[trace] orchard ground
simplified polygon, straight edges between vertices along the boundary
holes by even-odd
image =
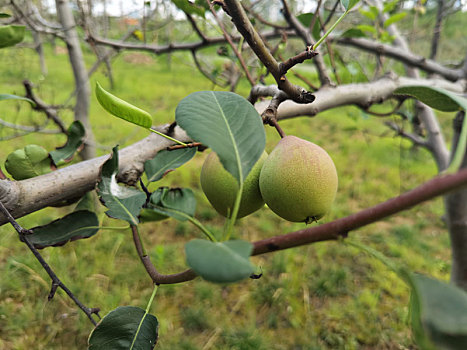
[[[378,261],[342,241],[321,243],[253,258],[264,274],[259,280],[248,280],[229,286],[214,285],[198,279],[182,285],[161,286],[151,311],[160,321],[159,349],[395,349],[413,348],[408,322],[408,289],[403,282]],[[284,131],[318,144],[327,150],[335,162],[339,176],[339,189],[333,209],[321,222],[344,216],[397,195],[433,177],[437,171],[429,154],[396,137],[378,118],[370,117],[353,107],[330,110],[313,118],[297,118],[280,122]],[[0,226],[0,349],[84,349],[92,325],[84,314],[60,291],[51,302],[47,301],[51,281],[9,225]],[[129,230],[102,230],[92,238],[71,243],[59,248],[47,248],[41,252],[67,286],[89,307],[101,307],[101,316],[120,305],[145,306],[152,290],[151,282],[137,256]],[[438,198],[401,214],[351,233],[349,238],[376,248],[392,259],[414,270],[444,280],[449,279],[450,257],[448,234],[442,218],[443,200]],[[156,125],[173,121],[175,107],[182,98],[194,91],[214,89],[212,84],[200,75],[183,53],[157,57],[128,52],[120,55],[113,64],[116,86],[112,93],[150,112]],[[66,54],[53,54],[51,47],[45,47],[49,76],[41,77],[37,57],[30,48],[1,50],[0,57],[4,67],[0,79],[0,93],[24,94],[21,81],[27,78],[38,84],[37,94],[48,103],[62,103],[69,95],[73,80]],[[177,272],[185,268],[183,243],[199,234],[188,224],[170,220],[142,225],[142,232],[152,259],[162,272]],[[108,154],[117,142],[122,148],[147,135],[146,131],[104,113],[93,96],[91,110],[91,121],[99,147],[99,155]],[[182,186],[194,189],[198,202],[196,216],[215,232],[221,232],[223,221],[210,206],[201,191],[199,183],[200,169],[207,152],[196,154],[194,159],[153,186]],[[252,241],[303,228],[305,224],[294,224],[283,221],[264,208],[236,224],[235,236]],[[0,158],[3,162],[11,151],[29,144],[38,144],[50,150],[65,143],[64,135],[31,134],[2,142]],[[30,126],[44,121],[44,116],[32,111],[26,103],[2,102],[2,120]],[[18,221],[25,227],[41,225],[69,212],[71,207],[41,210]],[[267,151],[271,150],[279,139],[276,131],[267,127]],[[106,218],[100,207],[104,225],[125,227],[126,223]],[[92,87],[97,79],[106,88],[110,87],[102,71],[91,78]],[[452,118],[440,115],[444,128],[449,130]],[[68,125],[72,120],[72,110],[60,114]],[[2,126],[0,137],[7,137],[15,132]],[[248,87],[243,81],[238,92],[244,96],[248,95]],[[85,58],[89,67],[94,61],[88,51]],[[302,70],[312,78],[310,69]],[[390,106],[381,106],[379,110],[388,110]]]

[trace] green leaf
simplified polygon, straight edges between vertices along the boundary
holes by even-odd
[[[145,172],[149,182],[154,182],[160,180],[164,175],[173,170],[179,167],[187,162],[192,159],[196,152],[197,148],[183,148],[170,151],[166,150],[159,151],[154,158],[145,162],[144,166]]]
[[[362,37],[366,37],[366,34],[361,29],[357,28],[351,28],[347,30],[340,35],[342,37],[352,37],[357,38]]]
[[[415,85],[411,86],[407,86],[398,88],[393,93],[397,95],[406,95],[411,96],[417,99],[431,107],[443,111],[450,112],[457,111],[461,109],[467,110],[467,99],[466,99],[447,90],[440,88]]]
[[[100,84],[96,81],[96,96],[98,101],[105,110],[111,114],[115,116],[137,125],[141,126],[147,129],[151,128],[152,124],[152,119],[149,113],[113,95],[102,88]]]
[[[172,0],[172,3],[174,3],[176,7],[183,11],[183,12],[187,13],[191,15],[197,15],[204,18],[205,16],[205,9],[204,7],[192,2],[184,0]]]
[[[360,0],[341,0],[341,3],[343,7],[344,7],[346,11],[348,11],[354,7],[359,1]]]
[[[298,14],[297,18],[302,24],[304,27],[309,28],[311,24],[312,19],[314,15],[314,13],[303,13],[299,15]],[[321,31],[320,20],[318,17],[315,22],[312,30],[312,34],[313,38],[317,39],[320,37]]]
[[[96,196],[94,191],[89,191],[82,197],[76,205],[74,209],[74,211],[85,210],[89,211],[94,212],[96,208],[95,209],[96,200]]]
[[[117,308],[109,313],[103,318],[92,332],[88,340],[88,350],[150,350],[154,348],[157,342],[159,322],[156,317],[150,314],[146,314],[144,310],[140,308],[131,306],[123,306]],[[135,335],[137,336],[134,342]]]
[[[248,277],[254,272],[254,266],[250,263],[249,258],[253,249],[253,245],[245,241],[237,240],[222,242],[211,242],[206,240],[196,239],[189,242],[185,245],[187,264],[199,275],[203,278],[208,281],[219,283],[230,283],[239,281]]]
[[[369,25],[359,25],[355,27],[357,28],[356,29],[360,30],[364,32],[369,32],[373,34],[377,34],[377,31],[373,26]]]
[[[393,11],[396,7],[397,3],[398,5],[399,0],[396,0],[392,1],[384,3],[383,12],[386,13]]]
[[[23,148],[15,151],[9,154],[5,162],[5,168],[15,180],[23,180],[51,172],[51,160],[49,157],[49,153],[43,147],[36,145],[28,145]]]
[[[224,168],[228,171],[242,184],[244,180],[262,153],[265,147],[265,134],[261,118],[253,106],[245,98],[230,92],[210,91],[194,92],[183,99],[176,108],[176,123],[183,128],[192,139],[198,141],[211,148],[217,153]]]
[[[372,11],[368,11],[363,9],[359,9],[359,12],[364,16],[373,21],[376,19],[377,15],[377,12],[376,14]]]
[[[35,247],[40,249],[51,246],[61,246],[67,243],[67,242],[91,237],[97,233],[99,229],[99,222],[95,213],[87,210],[79,210],[71,213],[46,225],[34,227],[32,230],[34,234],[28,235],[29,241],[34,244]]]
[[[4,48],[6,47],[13,46],[20,42],[24,39],[25,31],[25,26],[21,25],[7,25],[5,26],[0,26],[0,48]]]
[[[152,221],[156,221],[164,219],[168,217],[173,217],[178,220],[183,221],[187,220],[189,217],[193,217],[196,209],[196,200],[191,189],[185,188],[176,188],[170,189],[167,187],[160,187],[151,195],[149,205],[148,203],[148,208],[142,211],[140,217],[143,222]]]
[[[113,152],[110,158],[102,165],[101,178],[97,187],[101,202],[109,209],[106,213],[109,217],[124,220],[134,225],[138,224],[138,216],[146,199],[146,194],[134,188],[127,186],[122,186],[117,183],[116,176],[118,172],[118,146],[113,148]]]
[[[11,15],[6,13],[0,12],[0,18],[10,18],[11,16]]]
[[[467,293],[461,289],[455,286],[418,274],[411,274],[412,291],[411,304],[411,310],[412,326],[418,330],[416,339],[422,349],[467,349]]]
[[[58,165],[62,161],[70,161],[75,153],[81,146],[83,143],[85,135],[85,130],[83,124],[79,121],[74,121],[68,129],[67,141],[65,145],[56,149],[55,151],[51,151],[50,155],[55,165]]]
[[[405,12],[400,12],[402,13],[397,13],[391,16],[387,19],[385,20],[384,25],[385,28],[389,26],[394,23],[399,21],[406,17],[407,13]]]
[[[19,100],[28,102],[34,107],[36,106],[35,102],[25,97],[15,95],[7,94],[0,94],[0,101],[5,100],[11,100],[11,99],[15,100]]]

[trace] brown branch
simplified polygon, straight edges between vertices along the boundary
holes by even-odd
[[[363,210],[359,212],[316,227],[308,228],[283,235],[277,236],[254,242],[254,246],[253,255],[258,255],[280,250],[296,247],[321,241],[334,240],[347,237],[349,232],[388,217],[394,214],[411,208],[416,205],[436,197],[467,186],[467,169],[463,169],[454,174],[436,176],[436,177],[410,191],[369,208]]]
[[[414,144],[425,148],[429,150],[431,149],[430,144],[423,138],[416,134],[410,133],[408,133],[401,127],[395,123],[390,121],[386,121],[385,124],[386,125],[397,133],[397,135],[407,139],[414,143]]]
[[[157,285],[162,284],[173,284],[180,283],[192,280],[197,276],[193,270],[189,269],[179,273],[166,275],[160,274],[152,263],[149,256],[145,253],[136,226],[131,225],[132,234],[134,243],[139,257],[152,281]]]
[[[231,37],[227,32],[224,26],[218,17],[213,5],[210,0],[206,0],[206,1],[210,8],[211,12],[213,15],[218,25],[222,32],[224,37],[234,52],[247,78],[251,85],[252,86],[256,85],[255,84],[255,79],[252,77],[250,72],[242,56],[236,46],[235,46],[233,41]]]
[[[359,48],[365,51],[389,57],[397,60],[412,67],[418,68],[427,72],[437,74],[450,81],[455,81],[463,79],[467,79],[467,72],[462,69],[453,69],[445,67],[434,61],[421,56],[416,55],[400,47],[385,44],[362,38],[350,38],[329,36],[328,39],[343,45],[347,45]]]
[[[281,63],[279,65],[280,74],[283,76],[293,67],[298,64],[302,64],[305,60],[310,59],[314,57],[319,54],[317,52],[313,50],[311,46],[308,46],[305,50],[297,55],[292,57]]]
[[[67,129],[64,124],[59,117],[55,108],[47,104],[39,98],[33,93],[33,88],[32,83],[28,80],[22,81],[26,91],[26,97],[30,99],[36,103],[35,107],[33,107],[34,110],[42,112],[46,115],[48,119],[52,120],[58,127],[62,133],[67,134]]]
[[[191,142],[193,143],[188,143],[185,145],[175,145],[167,147],[167,150],[173,150],[185,148],[202,147],[206,148],[205,147],[202,143],[198,142]]]
[[[52,287],[48,297],[49,302],[53,297],[58,287],[60,287],[86,315],[95,327],[97,323],[91,315],[96,314],[100,318],[99,314],[100,308],[89,308],[84,305],[58,277],[31,242],[29,240],[27,236],[32,233],[32,231],[22,228],[16,221],[0,200],[0,210],[17,232],[21,241],[25,243],[52,280]]]

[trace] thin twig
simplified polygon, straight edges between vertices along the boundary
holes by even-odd
[[[29,240],[27,236],[33,232],[23,228],[19,225],[6,208],[0,200],[0,210],[7,218],[10,223],[15,229],[19,235],[21,241],[25,243],[47,273],[52,280],[52,285],[51,290],[48,296],[49,302],[55,294],[57,288],[60,287],[86,315],[96,327],[97,323],[91,315],[96,314],[100,318],[99,314],[100,308],[89,308],[84,305],[66,286],[58,277],[51,268],[31,242]]]
[[[430,145],[427,141],[427,140],[414,133],[408,133],[401,127],[395,123],[390,121],[386,121],[385,124],[386,125],[393,130],[396,131],[397,135],[407,139],[414,143],[414,144],[425,148],[429,150],[431,150]]]

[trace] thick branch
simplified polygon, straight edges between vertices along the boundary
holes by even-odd
[[[77,198],[94,189],[98,179],[100,167],[109,156],[102,156],[65,167],[48,174],[21,181],[0,180],[0,199],[15,218],[23,216],[59,202],[70,199]],[[127,183],[136,183],[144,168],[144,162],[154,157],[159,150],[165,149],[174,143],[162,137],[151,133],[151,135],[119,152],[120,165],[119,172],[119,179]],[[190,141],[184,131],[176,126],[172,137],[182,141]],[[6,218],[1,214],[0,219],[0,225],[7,222]]]

